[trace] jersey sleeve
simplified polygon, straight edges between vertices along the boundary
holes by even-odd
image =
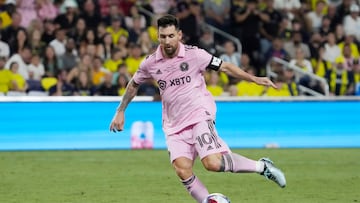
[[[223,61],[223,60],[217,57],[212,55],[203,49],[198,48],[198,59],[199,59],[198,63],[200,63],[199,66],[201,70],[201,71],[205,71],[207,69],[211,69],[217,71],[219,70],[221,65]]]
[[[148,71],[147,66],[148,68],[146,61],[147,60],[143,60],[141,63],[139,68],[135,73],[133,77],[134,82],[137,84],[141,84],[145,82],[147,80],[151,78],[151,76]]]

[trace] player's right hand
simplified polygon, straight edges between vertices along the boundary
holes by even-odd
[[[123,130],[124,122],[124,112],[122,111],[116,111],[116,112],[111,122],[110,127],[110,131],[115,132],[119,132]]]

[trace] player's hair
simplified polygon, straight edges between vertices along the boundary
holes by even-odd
[[[179,27],[179,23],[176,17],[172,15],[168,14],[167,14],[163,16],[158,19],[157,22],[158,28],[162,27],[164,28],[170,26],[175,26],[175,27],[178,31]]]

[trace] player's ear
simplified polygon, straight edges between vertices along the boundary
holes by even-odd
[[[182,35],[183,35],[181,30],[180,29],[178,30],[179,40],[182,40]]]

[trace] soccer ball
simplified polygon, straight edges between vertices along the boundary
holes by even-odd
[[[210,194],[206,197],[202,203],[230,203],[229,197],[228,199],[225,195],[224,195],[220,193],[214,193]]]

